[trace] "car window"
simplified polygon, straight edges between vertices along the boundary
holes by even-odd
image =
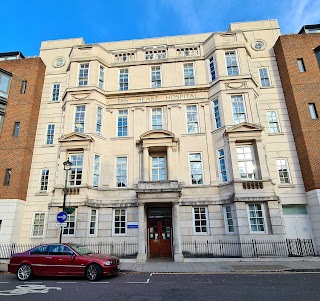
[[[50,245],[48,249],[48,254],[51,255],[73,255],[74,253],[69,247],[62,245]]]
[[[39,255],[39,254],[43,255],[47,254],[48,246],[46,245],[44,246],[40,246],[30,251],[30,255]]]
[[[82,245],[72,245],[72,248],[77,251],[80,255],[84,255],[93,254],[94,252],[86,247]]]

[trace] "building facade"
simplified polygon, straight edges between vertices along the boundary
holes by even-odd
[[[97,242],[125,242],[138,244],[137,261],[144,261],[149,257],[172,257],[177,261],[182,261],[186,243],[193,241],[223,240],[228,241],[253,240],[281,240],[288,237],[287,228],[296,217],[291,208],[306,207],[307,201],[273,48],[280,33],[277,20],[230,24],[229,31],[223,32],[94,44],[85,44],[82,38],[42,42],[40,56],[47,66],[27,199],[21,234],[24,242],[58,241],[60,231],[55,217],[62,210],[65,184],[68,218],[63,229],[62,240],[82,243]],[[306,209],[303,226],[306,231],[296,228],[294,238],[313,238]],[[64,172],[63,162],[71,160],[72,166],[68,173]]]
[[[28,184],[32,158],[42,92],[45,70],[45,66],[40,58],[26,58],[19,52],[12,52],[8,53],[0,53],[0,178],[0,243],[18,242],[20,239],[20,232],[26,202]]]
[[[320,140],[320,122],[318,113],[320,105],[320,24],[316,25],[307,25],[302,28],[299,34],[285,35],[279,37],[274,47],[286,102],[295,142],[302,172],[304,183],[307,194],[309,211],[316,243],[319,250],[320,246],[320,156],[319,152]]]

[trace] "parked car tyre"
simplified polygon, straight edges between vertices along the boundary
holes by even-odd
[[[101,279],[102,275],[103,274],[102,269],[100,265],[95,263],[93,263],[89,265],[86,270],[86,278],[90,281],[96,281],[100,279]]]
[[[32,276],[32,269],[30,265],[28,264],[22,264],[18,269],[17,274],[17,278],[21,281],[25,281],[29,280]]]

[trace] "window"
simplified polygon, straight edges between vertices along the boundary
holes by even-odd
[[[152,157],[152,181],[161,181],[166,180],[166,165],[165,158],[163,157]]]
[[[145,52],[145,56],[146,60],[164,59],[166,58],[167,54],[166,55],[166,50],[156,50],[150,51],[150,50]]]
[[[5,116],[0,113],[0,132],[1,134],[2,126],[4,117]]]
[[[190,106],[186,106],[187,118],[187,133],[198,133],[199,131],[198,122],[198,118],[197,105],[188,105]]]
[[[151,67],[151,86],[152,88],[156,88],[161,87],[161,67],[159,66],[154,66],[156,67]]]
[[[6,186],[8,186],[9,185],[12,172],[12,169],[6,169],[4,184]]]
[[[208,218],[207,207],[195,207],[193,208],[194,224],[194,230],[196,234],[209,234],[208,231]]]
[[[298,67],[300,72],[306,72],[306,70],[303,59],[301,58],[299,59],[297,59],[297,61]]]
[[[308,105],[310,113],[311,118],[314,119],[318,119],[318,114],[317,112],[315,103],[309,103]]]
[[[27,81],[22,81],[21,90],[21,94],[25,94],[26,92],[27,85]]]
[[[316,57],[318,64],[319,68],[320,66],[320,46],[319,46],[314,50],[315,52]]]
[[[242,122],[246,122],[246,118],[245,107],[242,95],[235,95],[231,96],[232,105],[232,109],[233,113],[234,124],[238,124]]]
[[[116,160],[116,187],[127,187],[127,157],[117,157]]]
[[[152,128],[153,130],[158,129],[162,129],[163,127],[163,113],[162,108],[152,108]]]
[[[227,74],[231,76],[232,75],[239,75],[238,63],[237,62],[236,52],[234,51],[229,51],[225,52],[226,63],[227,67]]]
[[[278,120],[276,111],[267,111],[266,113],[268,121],[269,129],[271,133],[280,133],[280,129]]]
[[[270,85],[270,81],[269,77],[268,68],[260,68],[259,71],[260,79],[261,83],[261,87],[269,87]]]
[[[88,77],[89,67],[89,63],[82,63],[84,64],[80,64],[79,75],[78,82],[78,86],[87,86],[88,84]]]
[[[98,106],[97,108],[96,117],[96,133],[97,135],[101,135],[102,133],[102,114],[103,110],[102,107]]]
[[[191,175],[191,183],[194,185],[203,184],[203,183],[202,162],[200,153],[192,153],[194,154],[189,154],[190,169]]]
[[[214,58],[213,56],[209,58],[209,65],[210,69],[211,81],[214,81],[216,78],[216,74],[214,62]]]
[[[115,54],[114,58],[116,63],[120,63],[124,62],[133,61],[135,60],[135,53],[118,53],[120,54]]]
[[[79,153],[75,154],[70,154],[69,159],[70,160],[72,164],[71,169],[69,172],[69,185],[72,186],[76,186],[81,185],[82,180],[83,164],[83,153]]]
[[[15,122],[14,127],[13,135],[14,137],[18,137],[19,133],[20,126],[20,122]]]
[[[114,209],[114,235],[125,235],[126,233],[126,209]]]
[[[0,73],[0,97],[2,97],[6,99],[8,98],[9,89],[10,85],[11,76],[8,75],[1,72]]]
[[[198,56],[200,54],[199,49],[199,47],[187,47],[185,48],[180,48],[176,49],[177,56],[186,56],[184,57],[193,56]]]
[[[213,106],[215,122],[215,125],[217,129],[221,127],[221,122],[219,106],[219,102],[220,101],[216,100],[214,101],[213,102]]]
[[[225,221],[226,229],[227,233],[234,233],[234,225],[232,213],[232,207],[229,205],[224,207],[225,211]]]
[[[193,63],[183,64],[184,70],[184,82],[185,86],[191,86],[195,85],[194,68],[194,67]]]
[[[45,169],[41,171],[40,187],[40,191],[45,192],[48,190],[48,184],[49,174],[49,170],[47,169]]]
[[[236,148],[237,152],[238,164],[240,176],[240,178],[245,180],[250,179],[255,179],[255,164],[252,146],[242,146]]]
[[[98,210],[96,209],[92,209],[91,211],[90,222],[89,231],[89,235],[97,235],[98,216]]]
[[[100,155],[96,154],[94,156],[94,166],[93,171],[94,169],[93,178],[93,187],[99,187],[100,181]]]
[[[287,160],[285,159],[277,159],[277,168],[280,181],[281,184],[289,184],[291,183],[290,176],[288,168]]]
[[[262,204],[256,203],[258,204],[249,204],[248,206],[249,218],[250,228],[251,232],[258,232],[265,233],[266,231],[264,213]]]
[[[74,236],[75,234],[75,210],[73,213],[69,214],[68,215],[67,220],[65,221],[67,224],[67,226],[63,228],[63,235],[68,236]]]
[[[128,90],[128,69],[121,69],[119,75],[119,90]]]
[[[120,137],[124,137],[128,136],[128,110],[119,110],[118,112],[118,116],[117,129],[118,127],[117,136]]]
[[[42,237],[44,234],[45,216],[45,213],[34,213],[32,228],[32,237]]]
[[[48,145],[52,145],[54,141],[55,124],[48,124],[47,129],[46,144]]]
[[[105,67],[101,65],[100,64],[99,73],[99,87],[100,89],[104,89],[104,83],[105,71]]]
[[[227,178],[226,164],[224,150],[223,148],[222,148],[218,150],[218,158],[219,164],[220,176],[221,182],[227,182],[228,179]]]
[[[60,85],[60,83],[54,83],[52,86],[52,101],[59,101]]]
[[[76,106],[75,109],[74,130],[74,131],[80,133],[84,133],[85,119],[85,114],[86,106],[84,105],[80,106]]]

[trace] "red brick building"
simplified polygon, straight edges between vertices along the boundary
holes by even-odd
[[[320,24],[316,25],[307,25],[302,28],[298,34],[286,35],[280,36],[276,43],[274,48],[290,120],[301,168],[308,200],[309,213],[317,246],[320,247],[320,121],[319,117],[320,109]]]
[[[9,242],[13,240],[13,236],[19,234],[13,229],[17,228],[22,217],[24,205],[26,198],[31,164],[39,111],[45,71],[45,66],[40,57],[32,58],[26,58],[19,52],[12,52],[8,53],[0,53],[0,242]]]

